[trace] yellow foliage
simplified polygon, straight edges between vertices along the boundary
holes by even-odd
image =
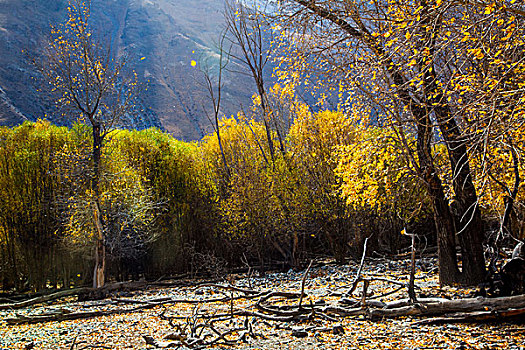
[[[410,171],[397,136],[389,129],[367,125],[359,125],[354,132],[355,138],[352,144],[341,146],[337,149],[337,162],[336,174],[341,178],[340,195],[346,200],[347,204],[356,209],[361,208],[372,208],[380,212],[393,211],[406,220],[410,220],[420,204],[424,202],[425,194],[417,184],[417,180]]]

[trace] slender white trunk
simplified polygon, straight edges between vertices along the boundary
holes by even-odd
[[[104,237],[98,207],[95,203],[94,213],[93,217],[97,233],[96,249],[95,256],[95,262],[93,280],[93,288],[99,288],[104,286],[105,280],[105,265],[106,261],[105,250]]]

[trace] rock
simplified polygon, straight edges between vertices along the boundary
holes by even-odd
[[[308,332],[303,328],[297,327],[293,327],[292,330],[291,335],[295,337],[302,338],[306,337],[308,336]]]
[[[337,324],[333,326],[332,334],[333,333],[335,335],[340,335],[345,333],[345,331],[342,325],[341,324]]]
[[[457,350],[464,350],[468,349],[468,344],[463,341],[461,341],[458,347],[454,348]]]
[[[515,257],[508,261],[503,267],[501,273],[504,286],[504,295],[517,295],[521,294],[525,292],[525,259],[519,257]]]

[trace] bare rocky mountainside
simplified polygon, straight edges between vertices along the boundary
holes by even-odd
[[[161,127],[181,139],[190,140],[199,139],[212,128],[203,110],[210,104],[206,90],[199,84],[203,77],[198,67],[191,67],[191,60],[201,63],[208,60],[212,65],[217,56],[216,42],[223,27],[224,0],[92,0],[92,20],[99,32],[102,41],[110,42],[116,55],[128,56],[127,67],[136,71],[147,88],[140,95],[144,115],[132,127],[142,128],[153,126]],[[27,57],[37,57],[48,36],[51,24],[63,22],[66,14],[67,0],[0,0],[0,125],[11,125],[44,117],[61,124],[52,102],[36,88],[41,85]],[[230,73],[226,78],[222,109],[225,114],[235,113],[241,104],[247,105],[253,90],[250,79],[246,76]]]

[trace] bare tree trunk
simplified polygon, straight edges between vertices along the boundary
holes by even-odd
[[[441,87],[437,83],[436,68],[432,65],[430,70],[424,63],[424,59],[422,56],[418,64],[423,73],[423,89],[425,98],[427,102],[427,109],[432,109],[437,120],[439,128],[446,144],[453,176],[453,185],[458,207],[457,213],[452,213],[452,217],[454,221],[453,232],[458,233],[462,254],[462,266],[461,283],[474,284],[482,282],[486,275],[483,251],[483,226],[480,212],[478,208],[478,200],[469,165],[469,156],[465,140],[450,108],[444,101],[446,100]],[[419,27],[421,38],[419,45],[422,49],[427,47],[431,55],[435,55],[436,47],[435,36],[429,33],[427,28],[431,27],[432,23],[439,28],[442,21],[433,14],[433,6],[425,0],[421,0],[420,4],[422,8],[422,19]],[[446,212],[451,213],[448,203]]]
[[[218,78],[216,89],[214,89],[214,83],[208,67],[203,71],[207,89],[213,106],[215,130],[217,135],[218,143],[226,176],[225,184],[229,184],[231,173],[227,161],[220,132],[220,125],[219,120],[222,97],[222,93],[224,85],[223,80],[223,73],[228,64],[228,58],[231,51],[231,46],[228,52],[224,52],[224,42],[226,38],[226,32],[222,32],[220,37],[219,44],[219,55]],[[226,53],[226,63],[224,56]]]
[[[105,282],[105,268],[106,262],[104,229],[100,211],[100,173],[101,151],[103,137],[101,133],[101,125],[97,123],[93,123],[93,167],[92,190],[94,197],[93,219],[96,231],[96,243],[95,262],[93,280],[93,287],[98,288],[103,287]]]
[[[441,181],[436,174],[429,179],[428,191],[432,200],[433,206],[434,218],[437,234],[439,265],[439,280],[441,285],[450,285],[460,282],[460,274],[457,263],[455,239],[454,235],[455,229],[454,220],[444,194]]]
[[[416,106],[412,106],[412,114],[416,116],[418,133],[417,144],[417,153],[422,179],[426,185],[427,191],[431,199],[437,236],[439,263],[439,276],[440,284],[447,285],[457,283],[460,275],[457,265],[457,259],[455,249],[455,229],[454,218],[447,203],[442,183],[436,172],[431,153],[432,125],[431,121],[426,109]]]
[[[466,144],[466,140],[461,136],[459,128],[448,107],[439,107],[435,109],[441,132],[446,143],[453,175],[453,186],[456,199],[458,203],[458,211],[456,221],[459,225],[456,228],[461,248],[462,258],[462,283],[469,284],[480,284],[486,277],[485,261],[483,251],[483,245],[484,235],[482,218],[478,205],[478,199],[471,172],[469,162],[469,157]]]
[[[263,121],[265,128],[267,140],[268,145],[270,153],[270,157],[272,161],[275,161],[275,147],[273,141],[272,133],[270,123],[270,112],[268,107],[267,100],[266,90],[264,84],[262,68],[256,71],[259,72],[253,74],[254,81],[256,82],[258,92],[260,96],[261,100],[261,107],[263,115]]]
[[[478,199],[470,168],[466,140],[463,136],[449,105],[442,101],[446,101],[441,87],[437,85],[436,67],[431,65],[432,69],[426,69],[422,58],[419,66],[423,69],[425,99],[428,106],[432,106],[441,133],[446,143],[453,179],[453,186],[459,210],[455,213],[455,231],[459,239],[462,255],[462,283],[475,284],[482,282],[486,276],[485,264],[482,245],[484,237],[482,220],[478,205]],[[434,16],[431,12],[433,7],[425,0],[419,2],[423,8],[423,16],[421,30],[429,27]],[[426,31],[421,33],[423,40],[421,47],[428,47],[431,54],[435,54],[435,35],[429,35]],[[436,18],[435,25],[440,26],[442,22]]]
[[[94,274],[93,279],[93,288],[100,288],[104,286],[105,280],[105,266],[106,262],[105,245],[104,238],[100,216],[99,211],[97,206],[95,206],[94,211],[94,220],[96,228],[97,234],[95,260]]]

